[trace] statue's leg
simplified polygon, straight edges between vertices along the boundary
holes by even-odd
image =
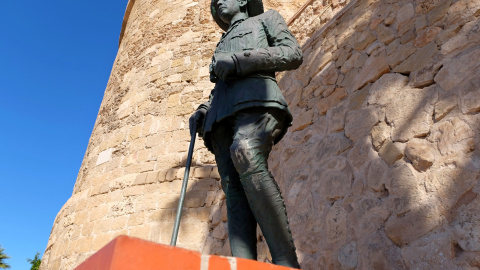
[[[230,154],[230,146],[233,141],[233,127],[224,121],[222,125],[218,124],[214,128],[211,135],[212,146],[221,178],[222,189],[225,191],[226,197],[228,224],[228,231],[231,250],[233,256],[238,257],[257,260],[257,249],[256,228],[257,224],[254,216],[250,209],[243,187],[240,182],[239,175],[234,166]]]
[[[236,118],[234,140],[230,150],[233,162],[240,176],[240,180],[247,196],[249,204],[264,235],[272,255],[273,263],[291,267],[299,268],[299,265],[290,229],[285,206],[279,187],[268,169],[267,159],[273,145],[275,138],[280,132],[283,127],[283,114],[279,111],[267,111],[258,110],[238,114]]]

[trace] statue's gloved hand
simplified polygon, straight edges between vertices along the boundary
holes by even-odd
[[[213,68],[214,72],[217,76],[223,80],[225,80],[230,76],[228,75],[232,75],[236,73],[236,68],[235,63],[231,55],[227,54],[219,54],[215,55],[215,63]]]
[[[201,135],[203,133],[202,126],[203,118],[204,120],[207,110],[204,108],[199,108],[198,110],[193,113],[189,119],[189,127],[191,136],[193,136],[195,132],[197,132]]]

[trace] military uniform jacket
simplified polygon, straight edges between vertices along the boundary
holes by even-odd
[[[285,100],[275,80],[275,72],[293,69],[297,68],[302,62],[302,53],[299,45],[292,33],[288,29],[285,20],[277,11],[270,10],[257,16],[234,22],[223,35],[215,50],[210,67],[211,81],[216,83],[210,95],[209,101],[203,104],[199,108],[207,108],[207,113],[202,127],[206,136],[215,122],[219,122],[241,110],[252,107],[270,107],[284,110],[287,114],[285,128],[291,125],[292,117]],[[235,75],[225,81],[216,77],[213,71],[215,60],[220,54],[233,58],[237,71]],[[283,137],[286,129],[277,141]]]

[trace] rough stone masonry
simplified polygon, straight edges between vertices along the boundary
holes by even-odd
[[[278,74],[277,78],[295,118],[293,126],[272,152],[270,167],[283,192],[302,269],[474,269],[480,267],[480,135],[480,0],[312,0],[301,8],[302,2],[266,1],[267,6],[279,10],[290,22],[290,27],[300,42],[304,53],[304,63],[299,70]],[[71,197],[57,215],[40,269],[72,269],[118,234],[126,234],[161,243],[169,243],[189,139],[187,119],[197,105],[205,100],[212,86],[208,81],[208,63],[220,34],[209,14],[209,1],[129,0],[119,50],[92,135]],[[225,223],[226,213],[213,157],[197,141],[194,162],[193,179],[190,183],[179,238],[179,246],[211,254],[229,255]],[[259,232],[260,260],[269,261],[269,254]]]

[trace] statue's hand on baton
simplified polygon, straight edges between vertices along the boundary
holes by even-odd
[[[204,117],[205,119],[206,111],[208,111],[204,108],[200,108],[192,114],[189,120],[189,127],[191,136],[197,132],[201,133],[202,124]]]

